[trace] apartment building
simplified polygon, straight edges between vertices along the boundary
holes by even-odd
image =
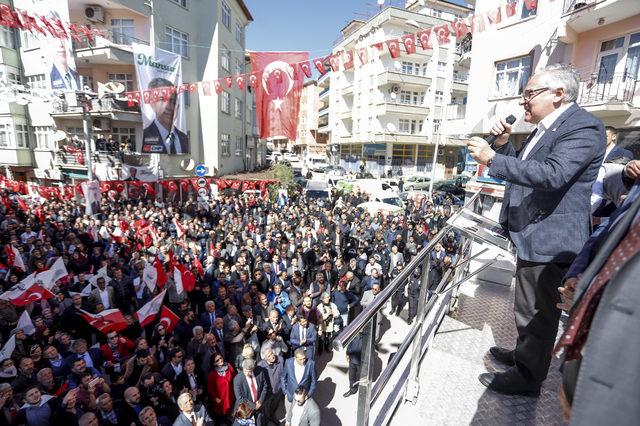
[[[419,45],[415,54],[407,55],[402,43],[400,57],[392,59],[384,41],[453,21],[456,17],[466,17],[472,9],[443,1],[422,1],[407,2],[406,8],[387,7],[367,21],[354,20],[342,29],[343,38],[333,49],[334,54],[367,47],[382,42],[385,49],[369,48],[369,61],[364,65],[330,74],[328,120],[331,131],[331,142],[338,145],[339,163],[348,170],[357,171],[362,164],[374,175],[387,174],[390,170],[395,174],[430,174],[436,143],[440,137],[440,126],[448,104],[464,104],[467,92],[466,80],[468,73],[466,63],[458,61],[455,36],[445,45],[434,44],[432,50],[423,50]],[[436,168],[432,175],[440,178],[454,173],[460,147],[449,143],[442,137]]]
[[[523,89],[531,75],[548,64],[561,63],[573,64],[581,75],[580,94],[577,102],[603,120],[604,124],[620,128],[619,142],[626,145],[638,140],[640,135],[640,93],[638,85],[640,56],[640,3],[636,0],[538,0],[536,7],[528,10],[523,0],[515,2],[515,14],[509,18],[502,9],[502,22],[494,26],[485,21],[485,31],[473,34],[468,100],[465,119],[451,120],[445,123],[445,133],[452,135],[464,133],[471,134],[487,134],[496,116],[505,116],[513,113],[518,119],[514,128],[516,144],[522,142],[532,127],[522,121],[522,109],[518,104]],[[504,7],[504,1],[488,1],[479,3],[478,14]],[[640,151],[632,148],[638,157]]]
[[[67,20],[77,25],[90,25],[104,34],[91,41],[84,39],[73,42],[73,57],[80,83],[77,88],[97,92],[99,83],[115,82],[122,83],[127,91],[138,90],[132,47],[134,43],[153,46],[181,55],[183,82],[211,80],[232,74],[250,72],[248,60],[245,56],[245,28],[253,19],[243,0],[221,0],[206,6],[194,0],[55,0],[55,9],[69,15]],[[118,142],[130,141],[133,152],[117,158],[110,154],[95,152],[92,161],[120,167],[120,162],[138,166],[155,162],[159,166],[159,177],[191,176],[195,165],[204,163],[212,174],[222,175],[241,170],[251,170],[257,166],[259,149],[253,93],[234,86],[219,95],[205,96],[201,93],[182,93],[190,142],[190,153],[175,155],[139,154],[143,132],[140,109],[116,98],[92,99],[89,120],[93,138],[92,150],[96,150],[95,140],[101,135],[106,138],[109,134]],[[58,101],[31,100],[26,106],[0,100],[0,163],[14,178],[53,183],[87,177],[87,166],[59,148],[75,135],[83,139],[82,106],[75,103],[75,96],[66,93],[65,99]],[[2,27],[0,41],[2,52],[0,59],[3,82],[27,84],[29,88],[49,89],[52,78],[46,62],[48,41],[36,34]],[[13,0],[15,9],[31,10],[36,0]]]
[[[295,144],[293,146],[293,150],[303,158],[309,156],[326,155],[327,143],[327,132],[319,133],[320,122],[322,121],[325,127],[329,122],[325,120],[320,120],[318,112],[320,108],[320,102],[319,95],[324,89],[318,85],[317,80],[307,80],[304,85],[301,92],[298,125]]]

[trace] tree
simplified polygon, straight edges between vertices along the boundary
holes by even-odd
[[[279,190],[284,189],[290,194],[296,190],[296,183],[293,177],[293,171],[290,165],[282,163],[276,163],[271,166],[269,170],[269,177],[279,182],[267,185],[270,199],[275,202],[278,196]]]

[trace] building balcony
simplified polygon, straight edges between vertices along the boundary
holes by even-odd
[[[328,115],[329,111],[329,107],[328,105],[322,108],[318,111],[318,116],[321,117],[325,115]]]
[[[640,2],[637,0],[564,0],[564,13],[560,22],[558,34],[562,42],[572,42],[574,37],[570,32],[581,33],[598,28],[605,24],[611,24],[635,15],[640,14]]]
[[[461,42],[457,44],[455,52],[456,58],[458,63],[471,62],[472,39],[470,33],[467,38],[464,38]]]
[[[103,98],[101,99],[93,99],[91,103],[91,109],[90,114],[92,118],[102,117],[114,120],[121,121],[141,122],[140,109],[138,105],[131,107],[127,106],[128,101],[109,98]],[[65,100],[60,100],[53,103],[53,110],[51,114],[52,118],[82,119],[82,106],[78,105],[71,105]]]
[[[84,10],[87,6],[101,6],[105,11],[109,9],[112,10],[123,9],[123,8],[140,15],[148,17],[152,15],[152,8],[147,5],[151,2],[136,0],[75,0],[69,3],[69,12],[71,16],[78,15],[83,16]]]
[[[343,110],[338,113],[339,118],[343,120],[352,120],[352,111],[349,109],[345,109],[347,110]]]
[[[429,107],[416,104],[409,104],[401,103],[398,98],[394,99],[390,98],[384,98],[382,102],[378,103],[377,110],[377,115],[394,114],[413,115],[417,115],[423,118],[429,114]]]
[[[400,84],[404,86],[411,85],[423,87],[431,85],[431,78],[427,76],[411,74],[406,74],[399,71],[394,68],[390,68],[385,71],[379,74],[379,81],[378,85],[381,86],[389,84]]]
[[[417,134],[413,134],[398,132],[386,132],[382,133],[378,133],[374,134],[374,142],[395,143],[406,143],[410,144],[415,143],[419,143],[423,144],[430,143],[430,138],[426,135]]]
[[[317,132],[320,133],[327,134],[331,132],[330,126],[328,124],[324,124],[326,125],[319,126]]]
[[[453,77],[452,89],[453,91],[462,92],[468,92],[469,76],[467,75],[454,74]]]
[[[0,147],[0,164],[5,165],[16,166],[29,167],[33,167],[33,160],[30,148],[2,147]]]
[[[445,106],[445,120],[451,120],[464,119],[466,114],[466,105],[454,104],[450,104]]]
[[[330,84],[330,72],[327,72],[318,79],[318,87],[327,88],[329,88]]]
[[[330,95],[330,89],[331,88],[327,87],[319,93],[318,97],[320,101],[328,100]]]
[[[353,85],[349,85],[347,86],[342,88],[341,92],[343,97],[353,97]]]
[[[76,58],[83,63],[101,65],[127,64],[134,65],[134,60],[132,48],[132,43],[136,43],[149,45],[148,41],[137,39],[125,34],[113,31],[106,31],[103,37],[95,37],[91,42],[85,38],[73,42],[73,46]]]
[[[616,75],[608,80],[595,78],[591,81],[581,81],[578,103],[589,111],[600,117],[614,116],[619,115],[629,115],[635,110],[640,109],[640,87],[638,81],[622,75]]]

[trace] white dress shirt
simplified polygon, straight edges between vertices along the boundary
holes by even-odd
[[[559,116],[575,103],[571,102],[561,106],[551,113],[538,123],[537,128],[537,132],[524,148],[524,152],[521,158],[523,160],[525,160],[531,151],[549,129],[559,117]],[[556,130],[554,128],[552,131]]]
[[[102,303],[104,307],[104,309],[110,309],[110,303],[108,290],[105,286],[105,289],[103,290],[98,289]]]
[[[305,365],[300,365],[296,362],[294,362],[294,372],[297,383],[300,384],[303,378],[305,369]]]
[[[170,132],[157,120],[154,120],[155,123],[160,135],[161,140],[162,140],[165,147],[167,153],[171,153],[171,141],[169,140],[169,136]],[[179,136],[174,127],[171,132],[174,134],[174,140],[173,142],[176,154],[182,154],[180,143]]]

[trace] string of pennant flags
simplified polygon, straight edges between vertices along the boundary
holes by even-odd
[[[407,55],[417,53],[418,43],[423,51],[433,49],[434,40],[439,45],[444,45],[449,43],[453,33],[458,41],[471,34],[485,31],[486,27],[485,21],[490,25],[496,25],[502,21],[502,5],[495,9],[470,16],[468,20],[464,18],[457,18],[449,24],[446,23],[416,32],[393,38],[364,47],[333,53],[327,56],[321,56],[308,61],[289,63],[294,80],[298,78],[298,73],[303,73],[306,78],[312,78],[312,64],[321,76],[330,71],[335,72],[339,71],[341,66],[343,70],[354,69],[357,65],[355,59],[357,55],[361,67],[366,65],[370,59],[369,48],[384,51],[386,46],[392,59],[400,58],[402,45]],[[125,96],[131,107],[137,102],[152,103],[169,98],[173,93],[181,94],[188,91],[191,95],[196,93],[200,87],[204,96],[211,96],[213,91],[219,96],[225,88],[230,89],[235,85],[241,90],[245,90],[248,86],[254,88],[261,78],[262,70],[257,70],[250,73],[243,73],[226,76],[216,80],[184,83],[178,86],[161,87],[146,90],[125,92]],[[506,18],[513,17],[517,11],[518,0],[507,0],[504,6]],[[526,10],[536,10],[538,0],[523,0]],[[274,75],[279,81],[282,77],[280,70],[275,70]]]

